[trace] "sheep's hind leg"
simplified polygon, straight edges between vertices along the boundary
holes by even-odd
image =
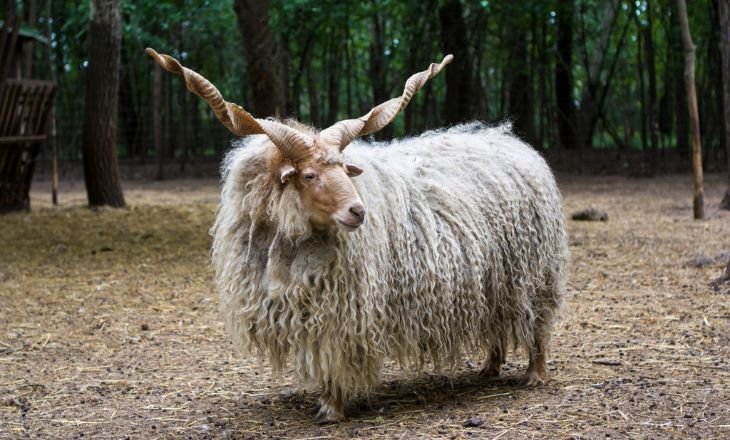
[[[546,383],[547,380],[546,373],[547,349],[550,337],[548,325],[543,324],[538,326],[538,330],[535,335],[535,339],[533,344],[529,350],[529,364],[524,381],[526,386],[533,387]]]
[[[492,346],[484,366],[480,373],[481,376],[486,377],[498,377],[502,366],[506,361],[506,345],[505,341],[500,341],[500,343]]]
[[[344,395],[338,387],[334,386],[328,386],[323,388],[323,390],[317,405],[315,408],[315,415],[314,419],[317,423],[324,424],[337,422],[344,419],[344,406],[345,400]]]

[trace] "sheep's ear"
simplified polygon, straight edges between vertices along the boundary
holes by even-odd
[[[285,184],[287,181],[289,177],[293,176],[297,172],[295,168],[290,164],[285,164],[279,169],[281,183]]]
[[[361,174],[362,174],[363,170],[357,166],[352,164],[345,164],[345,167],[347,171],[348,176],[353,177],[357,176]]]

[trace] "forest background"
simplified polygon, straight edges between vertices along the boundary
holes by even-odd
[[[177,174],[204,158],[216,164],[230,145],[231,135],[220,125],[203,101],[188,92],[175,75],[155,75],[153,61],[143,53],[146,46],[171,55],[211,80],[229,101],[240,103],[257,117],[291,117],[320,128],[344,118],[356,117],[401,92],[406,77],[451,52],[456,56],[442,79],[430,82],[392,127],[375,136],[383,140],[474,119],[495,123],[511,121],[516,132],[543,152],[559,170],[594,172],[616,171],[636,175],[691,170],[691,138],[684,80],[684,57],[676,1],[663,0],[434,1],[227,0],[125,1],[118,2],[121,9],[121,63],[118,94],[117,155],[126,164],[156,163],[156,177],[164,178],[163,166]],[[89,60],[88,39],[92,2],[64,0],[5,0],[3,22],[21,14],[25,31],[38,37],[24,66],[23,78],[55,78],[59,85],[56,107],[58,153],[61,163],[82,160],[84,94]],[[688,3],[689,24],[696,47],[696,78],[704,163],[706,170],[724,169],[727,162],[727,142],[724,127],[720,2],[726,0],[693,0]]]

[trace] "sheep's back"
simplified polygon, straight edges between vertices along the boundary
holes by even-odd
[[[365,282],[376,310],[385,310],[376,326],[386,329],[382,335],[391,354],[407,359],[420,356],[424,351],[437,361],[456,362],[464,349],[485,349],[503,339],[518,345],[532,344],[535,322],[550,322],[561,301],[567,257],[567,246],[560,195],[549,167],[537,152],[504,129],[472,124],[380,146],[357,144],[346,149],[348,159],[366,171],[354,180],[368,211],[368,219],[361,232],[351,233],[349,251],[369,266],[362,272],[373,277]],[[376,258],[368,258],[375,248],[387,249],[386,256],[379,250]]]

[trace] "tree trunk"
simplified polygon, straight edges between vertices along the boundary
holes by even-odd
[[[4,5],[4,11],[5,23],[12,23],[17,14],[16,0],[5,0]]]
[[[649,131],[649,141],[650,151],[645,153],[646,158],[648,153],[647,171],[651,176],[656,172],[658,148],[658,138],[659,134],[658,117],[659,108],[658,107],[655,60],[655,50],[652,30],[653,24],[651,2],[647,0],[646,4],[647,8],[647,25],[644,29],[644,54],[646,62],[649,83],[648,86],[648,116],[647,127]]]
[[[723,90],[724,125],[727,169],[728,180],[726,192],[720,204],[720,209],[730,210],[730,4],[726,1],[722,0],[718,1],[719,11],[719,19],[721,38],[722,78]],[[730,270],[727,271],[730,275]]]
[[[454,60],[446,71],[446,103],[444,104],[445,112],[444,116],[448,124],[455,124],[470,119],[471,101],[471,71],[470,60],[468,51],[469,43],[466,37],[466,26],[464,22],[464,13],[460,0],[447,0],[439,10],[439,19],[441,23],[441,40],[445,53],[454,55]]]
[[[662,95],[659,101],[659,115],[658,120],[660,135],[660,144],[662,148],[662,157],[669,145],[668,142],[671,138],[674,128],[673,118],[676,113],[673,101],[673,82],[674,78],[672,72],[677,52],[672,47],[672,40],[677,36],[672,34],[668,24],[665,32],[670,32],[667,36],[667,42],[664,47],[666,51],[665,56],[666,66],[663,72],[663,90]],[[672,14],[673,18],[677,14]]]
[[[372,39],[370,47],[369,75],[373,91],[373,100],[372,105],[376,106],[390,99],[388,92],[387,81],[387,70],[385,56],[385,20],[377,11],[372,15]],[[392,137],[393,130],[393,126],[392,123],[379,132],[374,133],[374,137],[381,139],[387,139]]]
[[[309,120],[312,125],[316,127],[321,127],[320,114],[320,98],[316,86],[314,75],[312,71],[311,63],[308,64],[307,71],[307,90],[309,101]]]
[[[530,143],[532,143],[535,137],[533,126],[532,84],[528,69],[527,35],[528,30],[521,28],[523,18],[512,10],[508,8],[506,20],[510,24],[508,33],[510,37],[508,42],[509,46],[509,97],[508,101],[510,117],[514,120],[514,131]]]
[[[180,164],[180,171],[184,172],[190,156],[190,140],[191,134],[189,131],[190,127],[187,115],[187,100],[190,95],[187,91],[185,87],[177,87],[177,95],[178,121],[177,125],[178,139],[177,146],[181,149]]]
[[[326,124],[328,126],[338,121],[340,85],[340,77],[339,72],[342,61],[342,52],[343,36],[339,36],[337,30],[333,30],[334,39],[331,43],[331,48],[327,56],[327,63],[329,67],[327,74],[328,82],[327,86],[328,102],[328,116]]]
[[[389,99],[386,83],[386,70],[384,54],[385,50],[384,35],[384,29],[383,19],[377,13],[373,15],[372,24],[372,42],[370,48],[369,76],[372,83],[373,93],[373,105],[375,106]]]
[[[694,184],[693,210],[695,219],[704,219],[703,189],[703,177],[700,132],[697,98],[695,86],[694,64],[695,62],[695,47],[691,37],[688,20],[685,0],[677,0],[678,11],[685,57],[685,83],[692,133],[692,150],[693,162]]]
[[[286,85],[284,81],[285,75],[281,49],[276,43],[272,32],[269,26],[269,15],[268,0],[234,0],[234,7],[238,20],[238,25],[243,41],[244,52],[247,68],[249,86],[253,95],[253,103],[251,111],[254,116],[261,118],[271,116],[282,118],[286,116]]]
[[[314,45],[313,43],[315,35],[315,30],[309,30],[304,39],[302,50],[298,57],[299,61],[298,66],[293,75],[291,92],[290,97],[292,98],[288,100],[288,114],[300,117],[302,111],[300,107],[301,101],[302,79],[307,72],[311,61],[310,51]]]
[[[349,24],[349,16],[345,29],[345,65],[346,73],[345,71],[346,91],[346,117],[350,118],[354,116],[353,105],[352,83],[353,69],[353,59],[351,43],[351,34]]]
[[[439,14],[441,25],[441,39],[445,54],[454,54],[454,59],[446,72],[446,82],[447,86],[445,108],[445,122],[451,124],[462,122],[470,118],[471,86],[470,58],[468,52],[469,43],[467,38],[462,5],[459,0],[447,0],[439,10]]]
[[[58,171],[58,155],[57,142],[56,109],[55,103],[51,111],[51,131],[50,135],[51,153],[51,180],[52,202],[53,206],[58,206],[58,186],[59,182]],[[47,0],[45,7],[45,35],[47,40],[51,42],[52,31],[50,18],[52,17],[52,0]],[[51,44],[44,45],[47,65],[49,70],[49,78],[56,83],[56,75],[52,59]]]
[[[83,165],[89,206],[101,206],[124,207],[125,202],[120,181],[116,150],[120,55],[121,43],[121,13],[119,0],[93,0],[89,37],[89,66],[86,79],[86,88],[83,139]]]
[[[186,110],[187,119],[190,129],[188,138],[188,141],[191,145],[190,149],[193,157],[196,158],[205,155],[205,143],[201,141],[200,132],[201,128],[199,106],[201,104],[201,100],[197,99],[193,99],[194,97],[190,95],[187,96],[186,103],[187,112]]]
[[[156,180],[164,180],[164,170],[165,154],[162,139],[162,69],[157,62],[152,61],[153,65],[152,108],[153,130],[153,143],[155,147],[157,160],[157,165]]]
[[[643,34],[639,31],[637,35],[637,60],[638,80],[640,108],[640,134],[642,154],[646,154],[647,149],[647,129],[646,131],[647,111],[646,98],[644,82],[644,66],[642,57],[643,49]]]
[[[681,30],[679,20],[676,13],[670,16],[668,44],[674,53],[671,59],[670,68],[673,78],[673,87],[675,123],[676,149],[681,159],[689,159],[689,123],[687,97],[683,79],[684,75],[684,60],[681,36]]]
[[[557,56],[555,76],[555,90],[558,118],[558,131],[561,144],[566,149],[574,149],[578,147],[576,141],[576,115],[573,100],[572,55],[573,47],[573,35],[574,0],[558,0],[557,11]]]
[[[474,59],[472,73],[472,86],[471,112],[469,116],[484,121],[489,120],[489,100],[487,95],[486,88],[483,83],[484,61],[485,48],[486,44],[485,42],[489,27],[488,21],[489,15],[483,9],[479,9],[473,26],[474,32],[472,38],[474,50]]]
[[[22,70],[24,78],[33,78],[34,76],[33,68],[34,50],[34,41],[31,39],[23,43],[23,51]],[[37,2],[34,0],[25,0],[23,3],[23,20],[28,26],[35,27],[37,16]]]
[[[161,150],[165,161],[169,159],[174,158],[176,149],[174,134],[175,130],[173,130],[174,125],[172,112],[173,80],[172,75],[163,75],[161,92],[161,118],[162,136],[161,138],[162,146]]]
[[[118,143],[126,146],[127,157],[132,157],[141,158],[141,149],[139,143],[136,142],[136,135],[138,131],[140,123],[140,119],[136,112],[134,87],[132,83],[134,74],[131,70],[132,64],[128,60],[123,50],[121,55],[122,61],[120,68],[119,103],[120,110],[119,119],[119,136]]]
[[[549,98],[550,94],[550,84],[553,82],[549,80],[549,63],[547,40],[547,20],[540,20],[540,43],[538,68],[539,72],[540,108],[540,113],[538,133],[538,145],[544,149],[547,143],[548,148],[553,146],[551,132],[552,122],[552,100]]]

